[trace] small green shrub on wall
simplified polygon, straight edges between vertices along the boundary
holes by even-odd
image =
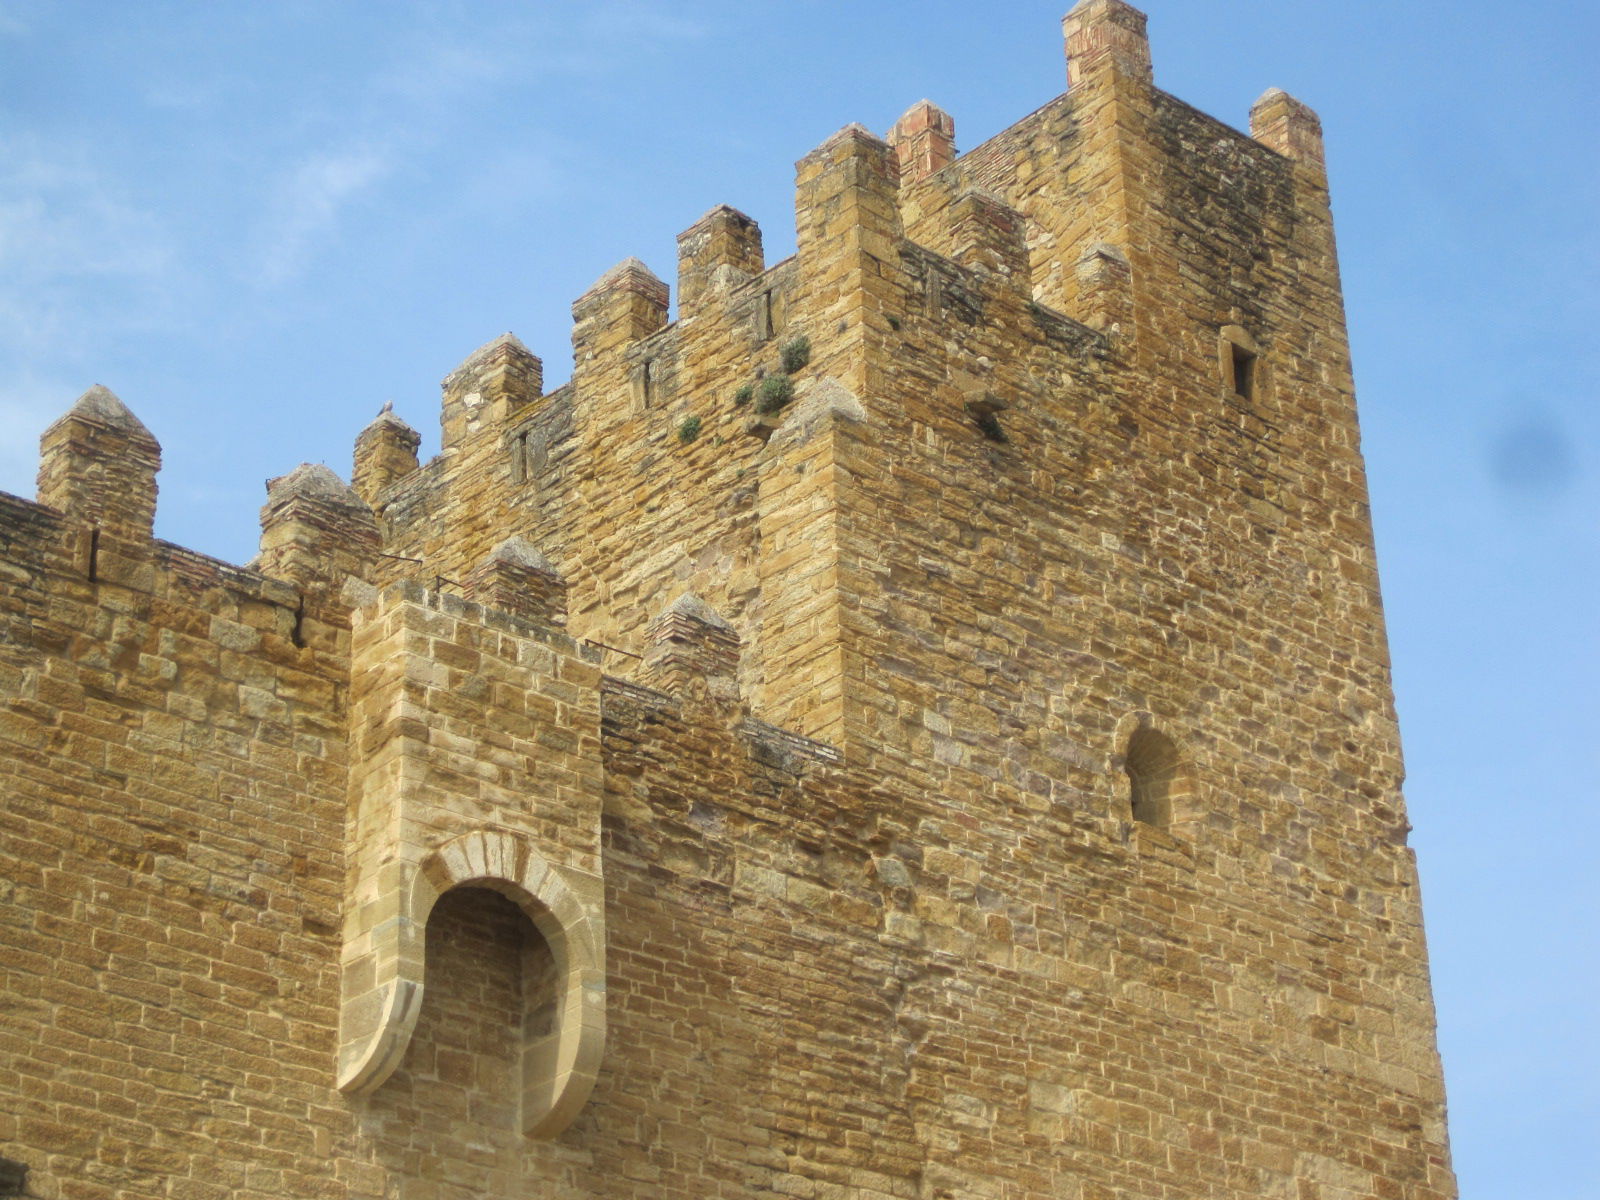
[[[777,413],[794,398],[794,382],[788,374],[776,374],[767,377],[761,382],[757,404],[757,412],[766,415]]]
[[[808,364],[811,357],[811,346],[808,338],[802,335],[793,339],[783,346],[780,355],[781,369],[786,374],[793,374]]]

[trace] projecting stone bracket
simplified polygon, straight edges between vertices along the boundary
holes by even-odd
[[[398,883],[400,911],[346,949],[345,977],[359,985],[370,977],[373,984],[342,1005],[339,1089],[348,1094],[365,1094],[377,1089],[402,1061],[421,1008],[425,985],[423,965],[427,919],[439,898],[456,886],[477,886],[500,892],[523,910],[551,948],[558,981],[556,1018],[550,1031],[527,1037],[522,1047],[522,1126],[532,1136],[551,1136],[567,1126],[590,1095],[599,1068],[606,1031],[603,884],[598,876],[552,865],[525,839],[505,832],[479,831],[457,837],[402,873]]]
[[[378,1089],[405,1059],[425,998],[425,972],[428,921],[440,897],[460,886],[500,892],[524,912],[551,951],[553,992],[523,1015],[520,1072],[521,1127],[530,1136],[553,1137],[571,1122],[595,1086],[605,1039],[605,915],[600,843],[599,659],[551,624],[401,583],[352,615],[351,774],[348,844],[352,867],[345,906],[337,1087],[349,1096]],[[494,576],[498,598],[515,609],[502,593],[518,580],[505,572]]]

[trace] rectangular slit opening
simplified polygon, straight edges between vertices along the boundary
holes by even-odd
[[[641,397],[643,407],[647,408],[651,407],[654,401],[654,377],[653,360],[647,359],[643,362],[641,376]]]
[[[1256,355],[1238,345],[1232,345],[1232,372],[1234,393],[1242,399],[1249,400],[1253,398]]]

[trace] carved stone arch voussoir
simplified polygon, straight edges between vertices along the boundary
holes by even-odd
[[[456,887],[479,886],[497,891],[522,908],[551,949],[559,982],[556,1018],[547,1033],[525,1033],[521,1052],[522,1126],[528,1135],[549,1137],[565,1129],[588,1098],[597,1076],[605,1039],[605,976],[602,884],[599,877],[549,863],[526,838],[506,831],[480,830],[454,837],[417,862],[380,876],[393,890],[373,905],[380,917],[366,934],[348,945],[344,964],[345,992],[341,1013],[340,1091],[362,1095],[377,1089],[402,1061],[422,1005],[426,923],[439,898]]]

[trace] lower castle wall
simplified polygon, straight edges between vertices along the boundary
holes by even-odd
[[[1233,858],[1157,830],[1126,843],[1102,822],[1005,808],[1020,796],[953,775],[938,783],[839,755],[743,717],[736,706],[609,681],[602,688],[609,1039],[594,1094],[572,1125],[550,1141],[522,1136],[512,1099],[514,1033],[545,1010],[546,950],[524,915],[492,892],[448,892],[429,927],[429,988],[410,1048],[395,1075],[366,1099],[335,1091],[340,905],[345,883],[347,634],[334,613],[302,613],[286,586],[156,544],[101,546],[88,581],[80,529],[41,507],[4,498],[0,652],[4,909],[0,914],[0,1153],[30,1165],[32,1194],[60,1200],[549,1197],[836,1197],[845,1200],[1263,1197],[1435,1200],[1448,1194],[1438,1099],[1402,1052],[1423,1040],[1426,981],[1414,945],[1414,907],[1355,913],[1333,895],[1275,908],[1254,903]]]
[[[0,1152],[29,1165],[31,1195],[92,1200],[125,1196],[188,1197],[350,1194],[351,1118],[329,1083],[335,1030],[344,840],[346,632],[298,611],[295,589],[156,543],[100,543],[89,575],[88,530],[34,505],[0,496],[0,823],[0,1144]]]

